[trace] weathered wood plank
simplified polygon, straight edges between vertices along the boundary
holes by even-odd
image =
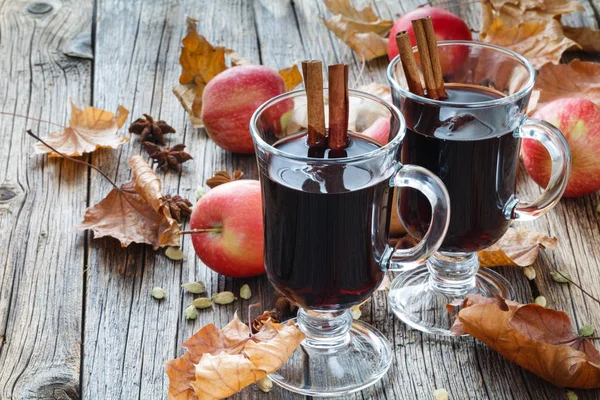
[[[69,161],[32,155],[33,140],[24,133],[28,127],[43,136],[58,128],[32,119],[42,119],[66,125],[70,113],[69,98],[84,106],[90,102],[91,61],[80,57],[90,57],[92,1],[50,1],[37,3],[37,9],[31,1],[12,1],[0,2],[0,112],[27,115],[30,120],[0,114],[0,136],[3,140],[0,146],[0,249],[0,399],[34,399],[45,398],[78,399],[80,388],[80,351],[84,255],[84,235],[73,230],[85,208],[87,192],[87,168]],[[68,53],[79,56],[69,58]]]

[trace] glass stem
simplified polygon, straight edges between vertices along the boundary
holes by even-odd
[[[301,308],[298,312],[297,319],[297,323],[302,332],[307,336],[303,342],[303,346],[309,346],[315,348],[329,349],[348,345],[350,338],[348,332],[352,325],[353,321],[351,312],[349,310],[329,311],[320,311],[306,310]]]
[[[476,275],[479,269],[479,260],[476,252],[468,253],[460,253],[438,252],[428,260],[427,265],[430,272],[430,284],[436,291],[457,297],[463,296],[471,290],[476,284]]]

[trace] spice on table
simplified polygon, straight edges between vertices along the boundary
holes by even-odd
[[[150,157],[157,162],[158,168],[162,168],[163,172],[170,169],[181,173],[181,164],[194,158],[183,150],[186,148],[185,144],[178,144],[171,147],[162,149],[154,143],[148,142],[144,142],[143,146]]]
[[[198,309],[202,309],[210,307],[213,305],[212,300],[206,297],[201,297],[193,300],[192,303],[193,306]]]
[[[585,324],[578,331],[580,336],[585,337],[593,336],[595,328],[590,324]]]
[[[168,258],[172,260],[177,261],[181,260],[185,258],[185,254],[177,247],[171,247],[173,246],[166,248],[165,254]]]
[[[555,282],[562,283],[569,283],[571,279],[570,275],[566,272],[558,271],[552,271],[550,274],[552,278]]]
[[[159,287],[154,287],[154,288],[150,290],[150,294],[156,299],[159,300],[163,299],[166,295],[167,294],[165,290]]]
[[[196,281],[198,282],[189,282],[181,285],[182,288],[190,292],[190,293],[197,294],[203,293],[206,291],[204,283],[200,281]]]
[[[261,391],[267,393],[272,389],[273,385],[272,380],[267,376],[265,376],[257,382],[257,384]]]
[[[449,394],[446,389],[442,388],[441,388],[433,391],[433,395],[435,400],[448,400],[449,398]]]
[[[187,320],[194,319],[198,318],[197,317],[197,312],[196,307],[193,306],[195,305],[189,305],[184,311],[184,315]]]
[[[234,170],[232,177],[227,171],[222,170],[216,172],[213,177],[206,180],[206,185],[210,187],[211,189],[222,184],[242,179],[244,173],[240,170]]]
[[[130,133],[139,134],[141,135],[140,139],[142,142],[149,141],[153,141],[165,146],[166,141],[164,134],[175,133],[175,129],[162,120],[155,121],[149,114],[143,114],[145,118],[139,118],[130,125],[129,130]]]
[[[543,307],[546,307],[547,305],[547,301],[545,297],[543,296],[539,296],[535,298],[534,302],[539,305]]]
[[[160,199],[165,202],[170,211],[171,215],[177,222],[181,222],[182,218],[190,216],[192,211],[190,207],[193,205],[191,201],[185,199],[178,195],[173,196],[169,195],[165,195]]]
[[[526,276],[528,280],[534,280],[536,277],[536,272],[534,267],[530,266],[526,267],[524,267],[523,270],[524,275]]]
[[[241,298],[246,300],[251,298],[252,295],[251,290],[248,284],[244,284],[240,289],[240,296]]]
[[[212,301],[213,301],[218,304],[222,305],[226,305],[231,303],[235,300],[237,299],[232,292],[228,291],[218,293],[212,297]]]

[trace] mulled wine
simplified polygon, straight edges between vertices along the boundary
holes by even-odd
[[[402,110],[407,122],[407,130],[401,153],[401,163],[422,166],[437,175],[444,183],[449,193],[451,208],[450,226],[440,250],[454,252],[473,252],[487,247],[496,242],[507,230],[512,221],[505,216],[505,207],[515,194],[520,138],[513,136],[512,121],[507,121],[506,115],[494,107],[463,110],[459,115],[451,107],[443,108],[406,101]],[[431,217],[431,207],[423,195],[413,189],[400,189],[400,212],[402,220],[411,235],[421,237],[427,231]],[[502,93],[487,87],[462,84],[446,84],[447,101],[458,103],[479,103],[505,97]]]
[[[261,179],[265,233],[265,264],[268,277],[278,290],[301,307],[316,310],[329,310],[346,309],[363,301],[371,295],[383,278],[384,272],[380,264],[387,247],[392,195],[388,176],[373,176],[372,172],[359,165],[322,163],[323,160],[366,154],[380,147],[378,143],[360,135],[349,134],[348,145],[341,153],[325,148],[308,147],[306,133],[302,132],[274,143],[273,147],[288,154],[314,158],[315,164],[307,163],[303,168],[292,168],[283,160],[274,159],[268,169],[261,169]]]

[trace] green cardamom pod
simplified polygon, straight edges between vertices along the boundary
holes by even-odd
[[[546,307],[547,303],[547,301],[545,297],[543,296],[539,296],[535,298],[535,303],[543,307]]]
[[[181,260],[185,258],[185,254],[177,247],[168,247],[165,252],[165,254],[168,258],[172,260],[177,261]]]
[[[578,397],[576,393],[571,390],[567,390],[566,395],[567,393],[567,400],[578,400]]]
[[[150,293],[154,298],[159,300],[164,298],[166,295],[167,294],[165,290],[159,287],[153,287],[155,288],[151,289]]]
[[[233,302],[233,301],[237,299],[232,292],[228,291],[224,291],[216,294],[212,298],[213,301],[218,304],[223,305],[229,304]]]
[[[351,310],[352,318],[355,320],[359,319],[361,317],[362,313],[359,307],[352,309]]]
[[[246,300],[251,298],[252,295],[251,290],[248,284],[244,284],[240,289],[240,296],[241,298]]]
[[[569,282],[571,278],[569,274],[565,272],[552,271],[550,274],[552,278],[555,282],[562,283],[569,283]]]
[[[192,300],[192,304],[195,308],[200,309],[211,307],[213,303],[212,303],[211,299],[205,297],[202,297]]]
[[[594,327],[590,324],[584,324],[579,330],[579,332],[580,336],[587,337],[592,336],[594,333]]]
[[[184,315],[187,320],[192,319],[196,319],[197,317],[197,311],[193,304],[187,307],[184,312]]]
[[[185,289],[191,293],[196,294],[204,293],[206,291],[204,283],[200,281],[196,282],[189,282],[181,285],[181,287]]]
[[[526,267],[524,267],[523,270],[524,275],[529,279],[527,280],[534,280],[536,277],[536,271],[534,267],[530,266]]]
[[[272,380],[267,376],[266,376],[256,382],[261,391],[265,392],[266,393],[270,391],[272,389],[273,385]]]

